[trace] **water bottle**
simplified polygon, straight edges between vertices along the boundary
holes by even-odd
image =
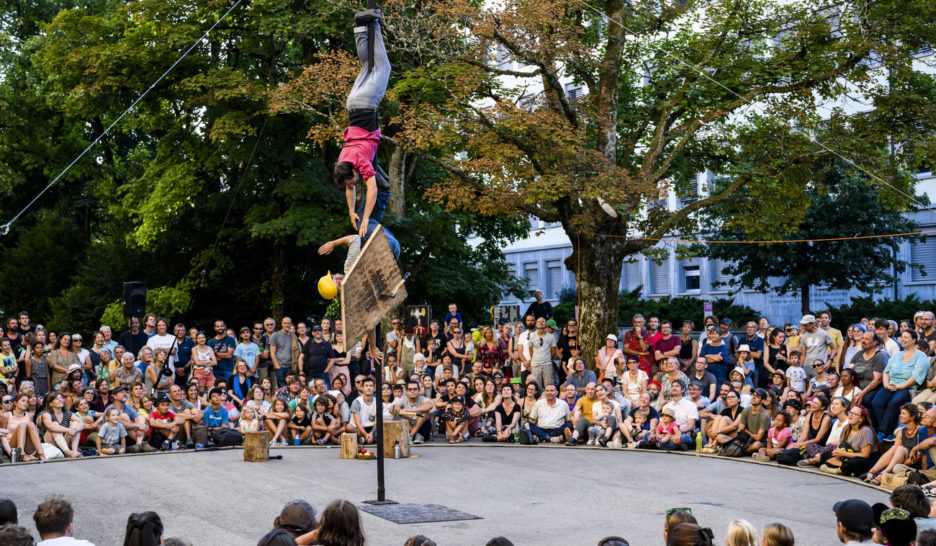
[[[702,450],[703,444],[703,440],[701,432],[697,432],[695,440],[695,449],[697,454],[700,454]]]
[[[401,457],[401,452],[399,442],[400,441],[396,441],[394,447],[394,459],[400,459]]]

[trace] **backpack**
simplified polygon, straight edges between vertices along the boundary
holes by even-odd
[[[752,443],[752,437],[744,431],[740,431],[737,436],[722,446],[719,455],[727,457],[740,457],[746,454],[747,447]]]

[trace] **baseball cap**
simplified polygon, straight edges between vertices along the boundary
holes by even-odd
[[[314,331],[322,331],[322,327],[319,325],[317,324],[312,327],[313,332]]]
[[[119,392],[123,392],[128,390],[126,386],[120,385],[119,385],[110,391],[112,395],[119,393]]]
[[[163,395],[158,397],[155,403],[157,405],[158,405],[165,402],[165,403],[169,403],[171,401],[170,400],[167,396]]]
[[[298,499],[287,502],[280,514],[274,521],[274,528],[283,530],[289,533],[295,537],[310,532],[316,528],[316,509],[304,500]]]
[[[759,396],[762,400],[766,398],[768,394],[766,390],[762,388],[757,388],[752,391],[752,396],[755,395]]]
[[[815,316],[809,314],[805,314],[801,319],[799,323],[803,325],[813,323],[817,322]]]
[[[908,511],[900,508],[889,508],[880,514],[878,522],[878,526],[890,545],[895,546],[903,546],[911,544],[916,538],[917,527],[914,519]]]
[[[732,319],[727,317],[725,317],[720,320],[719,324],[723,324],[729,326],[733,325]]]
[[[868,531],[874,526],[874,514],[870,505],[865,501],[858,499],[849,499],[835,503],[833,510],[837,517],[838,521],[842,523],[845,528],[852,531]]]
[[[558,325],[554,319],[549,319],[547,322],[547,327],[549,327],[553,329],[558,329]]]
[[[619,340],[615,334],[609,334],[606,336],[606,340],[610,339],[616,342]]]

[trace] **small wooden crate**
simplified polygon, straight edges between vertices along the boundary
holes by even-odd
[[[356,433],[350,433],[346,432],[341,434],[341,448],[340,459],[355,459],[359,450],[358,445],[358,438]]]
[[[269,460],[269,449],[270,433],[267,431],[261,431],[259,432],[246,432],[244,436],[243,453],[245,462],[264,462]]]
[[[383,421],[383,434],[384,458],[394,458],[394,445],[399,442],[401,454],[401,458],[408,458],[410,453],[409,438],[409,427],[407,421]]]

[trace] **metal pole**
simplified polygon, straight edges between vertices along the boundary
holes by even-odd
[[[371,72],[374,66],[374,28],[375,22],[371,21],[368,25],[367,31],[368,49],[368,71]],[[368,9],[375,9],[375,0],[368,0],[367,3]],[[380,405],[380,401],[378,399],[378,405]]]
[[[383,502],[386,500],[385,496],[384,464],[383,417],[382,383],[382,370],[383,366],[382,361],[377,368],[372,360],[372,368],[375,374],[375,383],[377,391],[376,410],[376,430],[374,437],[377,444],[377,498],[378,502]],[[378,348],[382,348],[380,326],[375,327],[375,338]],[[374,0],[369,0],[369,4],[373,4]]]

